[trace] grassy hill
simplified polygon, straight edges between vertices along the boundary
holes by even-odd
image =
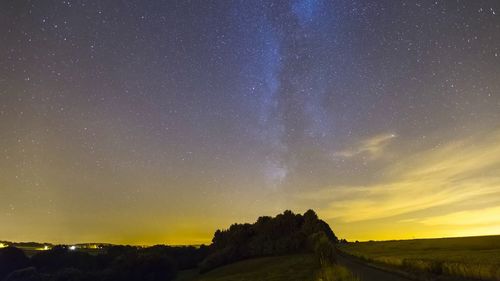
[[[389,241],[352,243],[343,245],[339,248],[346,253],[365,259],[369,261],[381,263],[399,267],[411,271],[424,271],[440,274],[470,278],[475,278],[481,280],[500,280],[500,236],[480,236],[478,237],[444,238],[436,239],[424,239]]]
[[[291,255],[275,257],[269,257],[246,260],[220,267],[204,274],[198,274],[194,271],[185,271],[180,273],[176,281],[253,281],[257,280],[278,281],[304,281],[313,280],[317,270],[321,267],[313,254],[299,254],[297,255]]]

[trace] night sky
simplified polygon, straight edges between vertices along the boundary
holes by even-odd
[[[304,1],[48,1],[4,0],[0,2],[0,240],[57,242],[104,242],[142,244],[169,243],[175,244],[208,243],[214,231],[236,222],[253,222],[260,215],[273,215],[289,209],[299,213],[312,208],[329,223],[338,236],[352,240],[500,234],[500,1],[429,1]]]

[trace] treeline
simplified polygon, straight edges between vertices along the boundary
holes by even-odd
[[[57,246],[49,250],[40,252],[29,259],[22,250],[12,247],[0,249],[0,280],[9,281],[97,281],[153,281],[160,280],[164,281],[173,280],[178,270],[182,270],[196,267],[206,256],[207,247],[181,247],[155,246],[147,248],[141,248],[129,246],[112,246],[106,249],[105,253],[96,255],[78,251],[71,251],[65,246]]]
[[[183,247],[173,247],[160,245],[146,248],[127,246],[107,246],[102,253],[94,254],[76,250],[71,250],[65,246],[56,246],[49,250],[39,252],[29,259],[21,249],[10,247],[0,249],[0,281],[140,281],[166,281],[175,279],[177,271],[199,267],[200,272],[205,272],[217,267],[247,258],[312,252],[316,254],[322,266],[333,264],[335,260],[335,244],[339,242],[334,233],[324,221],[320,220],[314,211],[310,210],[302,215],[287,211],[274,217],[265,216],[261,217],[253,224],[234,224],[225,230],[216,230],[211,245],[198,247],[187,246]]]
[[[209,247],[209,253],[207,257],[200,265],[200,271],[205,272],[219,266],[231,263],[239,260],[256,257],[281,255],[305,252],[316,252],[321,259],[329,258],[333,259],[334,248],[333,244],[339,241],[327,223],[319,219],[316,213],[312,210],[308,210],[304,215],[298,214],[288,211],[273,217],[264,216],[259,218],[254,224],[233,224],[226,230],[217,230],[214,235],[212,243]]]

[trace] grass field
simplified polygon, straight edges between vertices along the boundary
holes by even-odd
[[[314,280],[315,273],[320,267],[314,255],[292,255],[288,256],[271,257],[252,259],[238,262],[218,268],[204,274],[198,275],[193,272],[181,272],[177,281],[253,281],[257,280],[280,281],[301,281]]]
[[[293,255],[274,257],[257,258],[238,262],[218,268],[204,274],[198,274],[196,270],[184,271],[179,273],[178,278],[174,281],[273,281],[357,281],[347,269],[336,265],[321,267],[316,257],[312,254],[304,254],[300,255]]]
[[[399,267],[407,270],[431,272],[437,274],[444,274],[454,276],[484,280],[500,280],[500,235],[498,236],[490,236],[434,239],[423,239],[392,241],[370,242],[351,243],[340,246],[341,250],[347,253],[369,261],[381,263]]]

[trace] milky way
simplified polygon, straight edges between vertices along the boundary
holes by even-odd
[[[352,239],[380,239],[491,234],[500,232],[500,96],[500,3],[496,1],[125,1],[45,1],[9,0],[0,3],[0,239],[63,242],[95,241],[139,244],[208,242],[215,229],[289,209],[300,212],[313,207],[341,237]]]

